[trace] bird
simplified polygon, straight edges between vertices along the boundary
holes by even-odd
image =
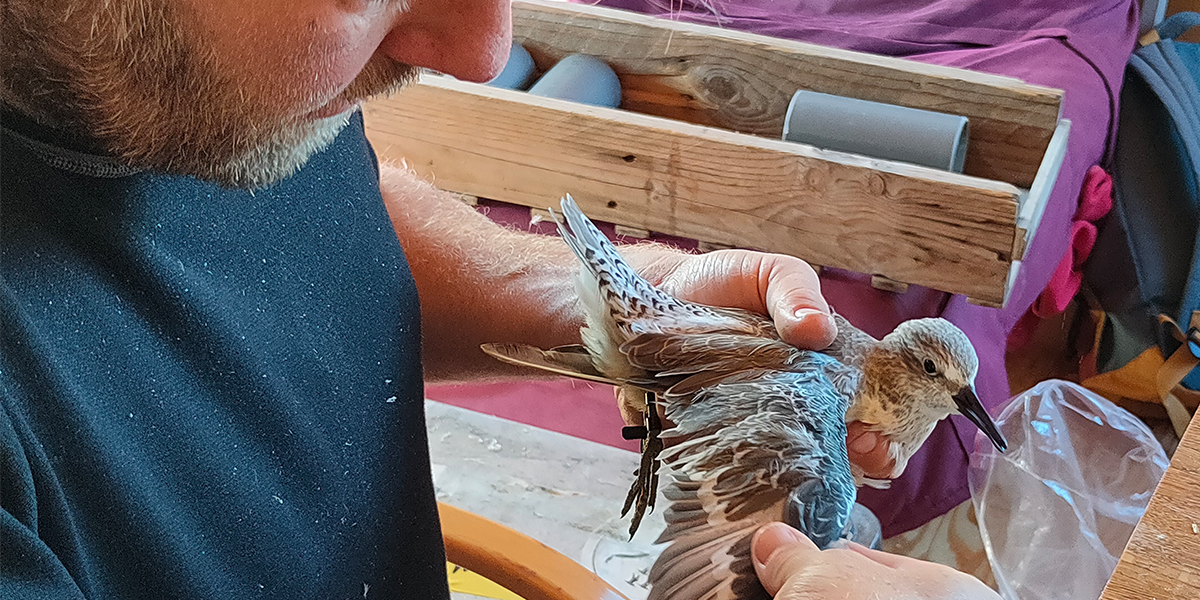
[[[582,343],[546,349],[515,343],[483,344],[483,350],[501,361],[618,386],[624,412],[644,414],[643,453],[621,516],[634,508],[630,531],[632,537],[646,511],[653,510],[661,463],[672,470],[662,494],[671,503],[664,514],[667,526],[655,543],[670,543],[650,569],[651,599],[676,598],[683,600],[768,598],[755,575],[750,553],[752,535],[762,524],[780,520],[802,531],[820,548],[829,548],[844,536],[859,485],[885,486],[888,478],[898,476],[939,420],[959,411],[979,427],[1002,452],[1008,445],[973,391],[979,361],[965,333],[940,317],[906,321],[881,340],[864,333],[835,312],[838,337],[825,351],[804,350],[783,342],[770,318],[751,311],[698,304],[673,297],[640,277],[567,194],[560,202],[562,216],[550,209],[562,237],[583,265],[575,282],[586,321],[580,330]],[[874,479],[849,463],[845,424],[853,420],[888,437],[894,468],[885,479]]]

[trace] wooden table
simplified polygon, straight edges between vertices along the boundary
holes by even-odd
[[[1200,600],[1200,419],[1194,419],[1182,439],[1169,467],[1134,532],[1100,600]]]

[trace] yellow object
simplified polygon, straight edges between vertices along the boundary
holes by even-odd
[[[447,561],[447,575],[450,591],[499,600],[524,600],[519,596],[478,574]]]
[[[1194,311],[1186,332],[1166,315],[1159,315],[1160,324],[1169,325],[1173,335],[1181,344],[1170,356],[1164,358],[1157,346],[1152,346],[1121,368],[1085,377],[1081,382],[1082,386],[1119,404],[1125,401],[1161,403],[1176,432],[1181,438],[1200,402],[1200,391],[1189,390],[1181,385],[1182,381],[1200,362],[1191,350],[1190,344],[1198,344],[1197,331],[1200,327],[1200,311]],[[1096,325],[1090,357],[1094,363],[1107,319],[1103,311],[1093,310],[1093,321]]]
[[[1108,398],[1123,398],[1143,402],[1158,403],[1162,401],[1157,392],[1156,385],[1156,375],[1165,362],[1158,347],[1151,347],[1121,368],[1096,375],[1082,381],[1082,386]]]
[[[504,599],[519,598],[526,600],[629,600],[608,583],[579,563],[526,535],[477,515],[439,501],[438,508],[447,560],[481,575],[516,595],[491,596]],[[448,575],[454,575],[454,567],[448,567]]]

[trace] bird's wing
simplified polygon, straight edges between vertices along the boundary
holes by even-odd
[[[760,315],[741,310],[711,307],[682,301],[653,286],[634,271],[612,244],[581,211],[568,194],[561,202],[562,217],[551,211],[562,237],[583,264],[578,283],[579,292],[587,323],[582,332],[585,344],[591,350],[600,370],[612,374],[629,375],[623,371],[624,359],[617,347],[638,333],[651,332],[713,333],[720,332],[778,336],[771,322]]]
[[[857,397],[859,385],[862,377],[862,369],[848,364],[843,364],[836,356],[834,361],[828,361],[823,365],[824,372],[834,387],[844,398],[853,399]]]
[[[530,345],[511,343],[491,343],[480,346],[484,352],[506,363],[539,369],[570,377],[596,382],[621,386],[621,382],[605,376],[593,366],[591,357],[583,346],[579,345],[566,346],[545,350]]]
[[[626,355],[631,364],[661,377],[686,376],[666,390],[669,395],[690,395],[705,387],[714,385],[734,374],[755,370],[784,370],[805,356],[806,352],[798,349],[777,339],[756,336],[724,333],[683,334],[667,333],[640,333],[620,346],[620,351]]]
[[[755,575],[750,552],[751,537],[763,523],[782,520],[802,529],[822,548],[842,536],[856,495],[845,446],[845,399],[838,394],[817,364],[801,366],[798,372],[759,371],[744,373],[701,391],[686,402],[667,402],[667,416],[677,425],[663,434],[664,438],[687,438],[664,452],[663,459],[677,474],[664,492],[672,504],[664,514],[667,526],[658,542],[671,542],[650,571],[651,600],[738,600],[767,598]],[[818,356],[812,363],[833,359]]]

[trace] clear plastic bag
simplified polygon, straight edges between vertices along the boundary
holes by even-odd
[[[1009,443],[1009,450],[1001,455],[980,432],[970,461],[969,484],[983,540],[1001,595],[1007,600],[1091,600],[1099,597],[1169,461],[1156,438],[1138,418],[1103,398],[1073,383],[1051,379],[1016,397],[1005,406],[996,421]]]

